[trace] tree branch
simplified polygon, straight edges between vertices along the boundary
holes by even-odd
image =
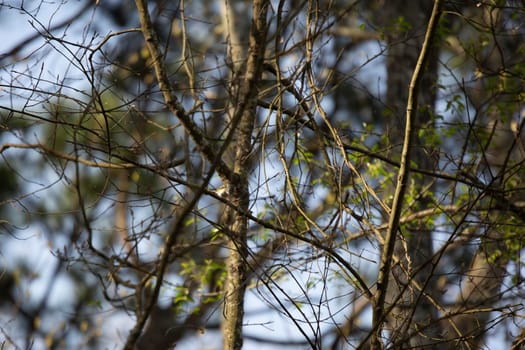
[[[402,210],[402,207],[409,177],[409,168],[412,144],[414,139],[415,131],[412,127],[414,123],[418,105],[418,97],[420,82],[422,78],[422,71],[426,63],[429,56],[429,49],[436,32],[437,25],[441,12],[441,0],[435,0],[434,5],[425,36],[423,44],[409,87],[409,91],[406,112],[406,121],[405,132],[397,183],[395,192],[384,246],[382,252],[378,276],[376,293],[374,298],[373,313],[373,328],[371,336],[371,349],[381,349],[381,339],[382,327],[385,317],[385,301],[397,233]]]
[[[181,122],[185,129],[192,138],[208,161],[214,165],[219,175],[224,179],[233,179],[233,172],[220,157],[221,153],[215,151],[214,146],[206,141],[206,137],[192,120],[180,102],[175,94],[174,89],[168,78],[168,73],[163,61],[164,56],[160,49],[160,45],[148,12],[146,0],[136,0],[136,4],[139,14],[143,35],[145,39],[148,50],[152,58],[155,72],[159,87],[167,107]]]

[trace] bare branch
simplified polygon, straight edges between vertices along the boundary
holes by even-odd
[[[422,71],[427,61],[430,45],[432,45],[434,39],[439,18],[441,14],[441,0],[435,0],[434,5],[418,60],[412,76],[409,88],[409,96],[407,101],[405,135],[398,174],[395,194],[389,219],[389,223],[381,256],[376,293],[374,297],[373,314],[373,332],[371,342],[372,349],[381,349],[381,341],[382,325],[385,317],[384,310],[384,306],[395,243],[398,231],[404,197],[408,181],[409,174],[410,156],[412,144],[416,130],[413,129],[413,125],[416,113],[417,114],[419,86],[422,76]]]

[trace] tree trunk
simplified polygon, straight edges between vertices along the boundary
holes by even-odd
[[[234,152],[234,162],[233,171],[235,176],[227,185],[227,193],[229,204],[225,211],[224,220],[225,232],[229,237],[228,249],[229,253],[226,263],[227,274],[224,293],[224,304],[222,329],[223,333],[223,349],[230,350],[241,350],[243,342],[242,326],[244,310],[244,296],[246,288],[248,272],[247,259],[248,255],[247,238],[248,223],[245,213],[249,213],[249,192],[248,173],[250,158],[252,150],[252,135],[256,118],[257,95],[256,84],[260,79],[263,65],[266,36],[266,16],[268,3],[264,0],[253,1],[252,18],[246,64],[241,64],[245,61],[243,57],[231,57],[233,70],[233,85],[231,90],[233,94],[231,102],[232,111],[230,128],[238,128]],[[238,55],[242,55],[243,50],[238,50],[239,40],[234,39],[229,42],[234,47],[229,52]],[[241,18],[230,18],[231,14],[235,13],[233,7],[227,11],[230,16],[227,20],[232,31],[239,28],[230,24]],[[231,39],[237,37],[230,31]],[[235,5],[227,2],[226,7]]]

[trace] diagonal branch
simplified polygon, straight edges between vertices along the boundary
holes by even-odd
[[[408,92],[408,98],[406,112],[406,122],[403,146],[396,188],[395,192],[384,245],[381,256],[380,267],[378,275],[376,294],[374,298],[373,313],[373,330],[371,336],[371,349],[381,349],[381,343],[380,339],[382,331],[382,327],[385,317],[385,302],[392,263],[397,231],[399,227],[402,207],[409,177],[409,167],[411,152],[415,131],[412,126],[414,122],[417,110],[419,88],[422,77],[422,71],[426,64],[429,54],[429,49],[436,32],[437,25],[441,12],[441,0],[435,0],[422,48],[411,79]]]
[[[219,175],[224,179],[233,179],[233,172],[220,157],[220,153],[217,153],[212,145],[206,141],[206,137],[190,117],[178,99],[168,77],[168,73],[163,60],[164,56],[160,49],[160,44],[153,27],[149,13],[147,9],[147,0],[136,0],[136,5],[138,10],[141,23],[141,27],[146,44],[153,61],[154,68],[159,87],[167,107],[181,122],[185,129],[192,138],[208,161],[214,165]]]

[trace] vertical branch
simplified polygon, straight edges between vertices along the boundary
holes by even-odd
[[[240,350],[243,344],[242,331],[242,324],[244,312],[244,296],[246,288],[248,269],[246,259],[248,255],[247,240],[248,221],[245,213],[249,211],[248,165],[252,147],[252,137],[255,121],[257,101],[256,83],[260,80],[263,65],[266,37],[266,23],[268,0],[255,0],[253,4],[248,53],[244,75],[234,72],[234,76],[244,77],[239,82],[239,100],[234,102],[236,107],[233,113],[233,122],[239,121],[234,163],[233,170],[235,175],[233,180],[227,183],[228,195],[232,205],[228,206],[225,213],[225,227],[230,239],[228,243],[229,255],[226,264],[227,274],[224,293],[224,321],[222,326],[223,336],[223,350]],[[232,57],[232,61],[237,61],[241,57]]]
[[[116,174],[116,186],[118,186],[117,190],[115,206],[115,229],[120,237],[122,246],[128,256],[133,256],[133,248],[128,236],[128,229],[127,214],[128,202],[129,180],[127,171],[118,171]]]
[[[231,60],[231,64],[234,74],[238,74],[243,66],[246,54],[244,49],[246,45],[242,38],[244,33],[244,39],[247,35],[243,31],[243,25],[244,19],[239,18],[238,11],[235,11],[236,0],[221,0],[222,24],[226,34],[226,40],[228,44],[228,55]]]
[[[180,17],[182,40],[182,46],[181,55],[180,55],[186,75],[188,79],[188,84],[190,88],[191,93],[196,103],[198,99],[196,94],[195,87],[195,78],[194,65],[193,54],[191,51],[191,46],[188,37],[186,26],[185,5],[185,1],[183,0],[180,3]]]
[[[384,321],[385,299],[387,292],[389,278],[397,232],[398,231],[403,202],[409,176],[409,166],[411,153],[411,149],[414,137],[414,131],[413,126],[417,110],[419,88],[422,75],[422,70],[426,64],[429,54],[429,49],[436,31],[438,20],[441,12],[440,10],[441,0],[435,0],[432,12],[427,29],[421,51],[410,82],[406,112],[406,122],[402,153],[396,188],[395,192],[384,245],[381,256],[379,274],[378,272],[377,289],[374,297],[373,314],[373,332],[371,342],[371,349],[377,349],[381,348],[381,339],[382,325]]]

